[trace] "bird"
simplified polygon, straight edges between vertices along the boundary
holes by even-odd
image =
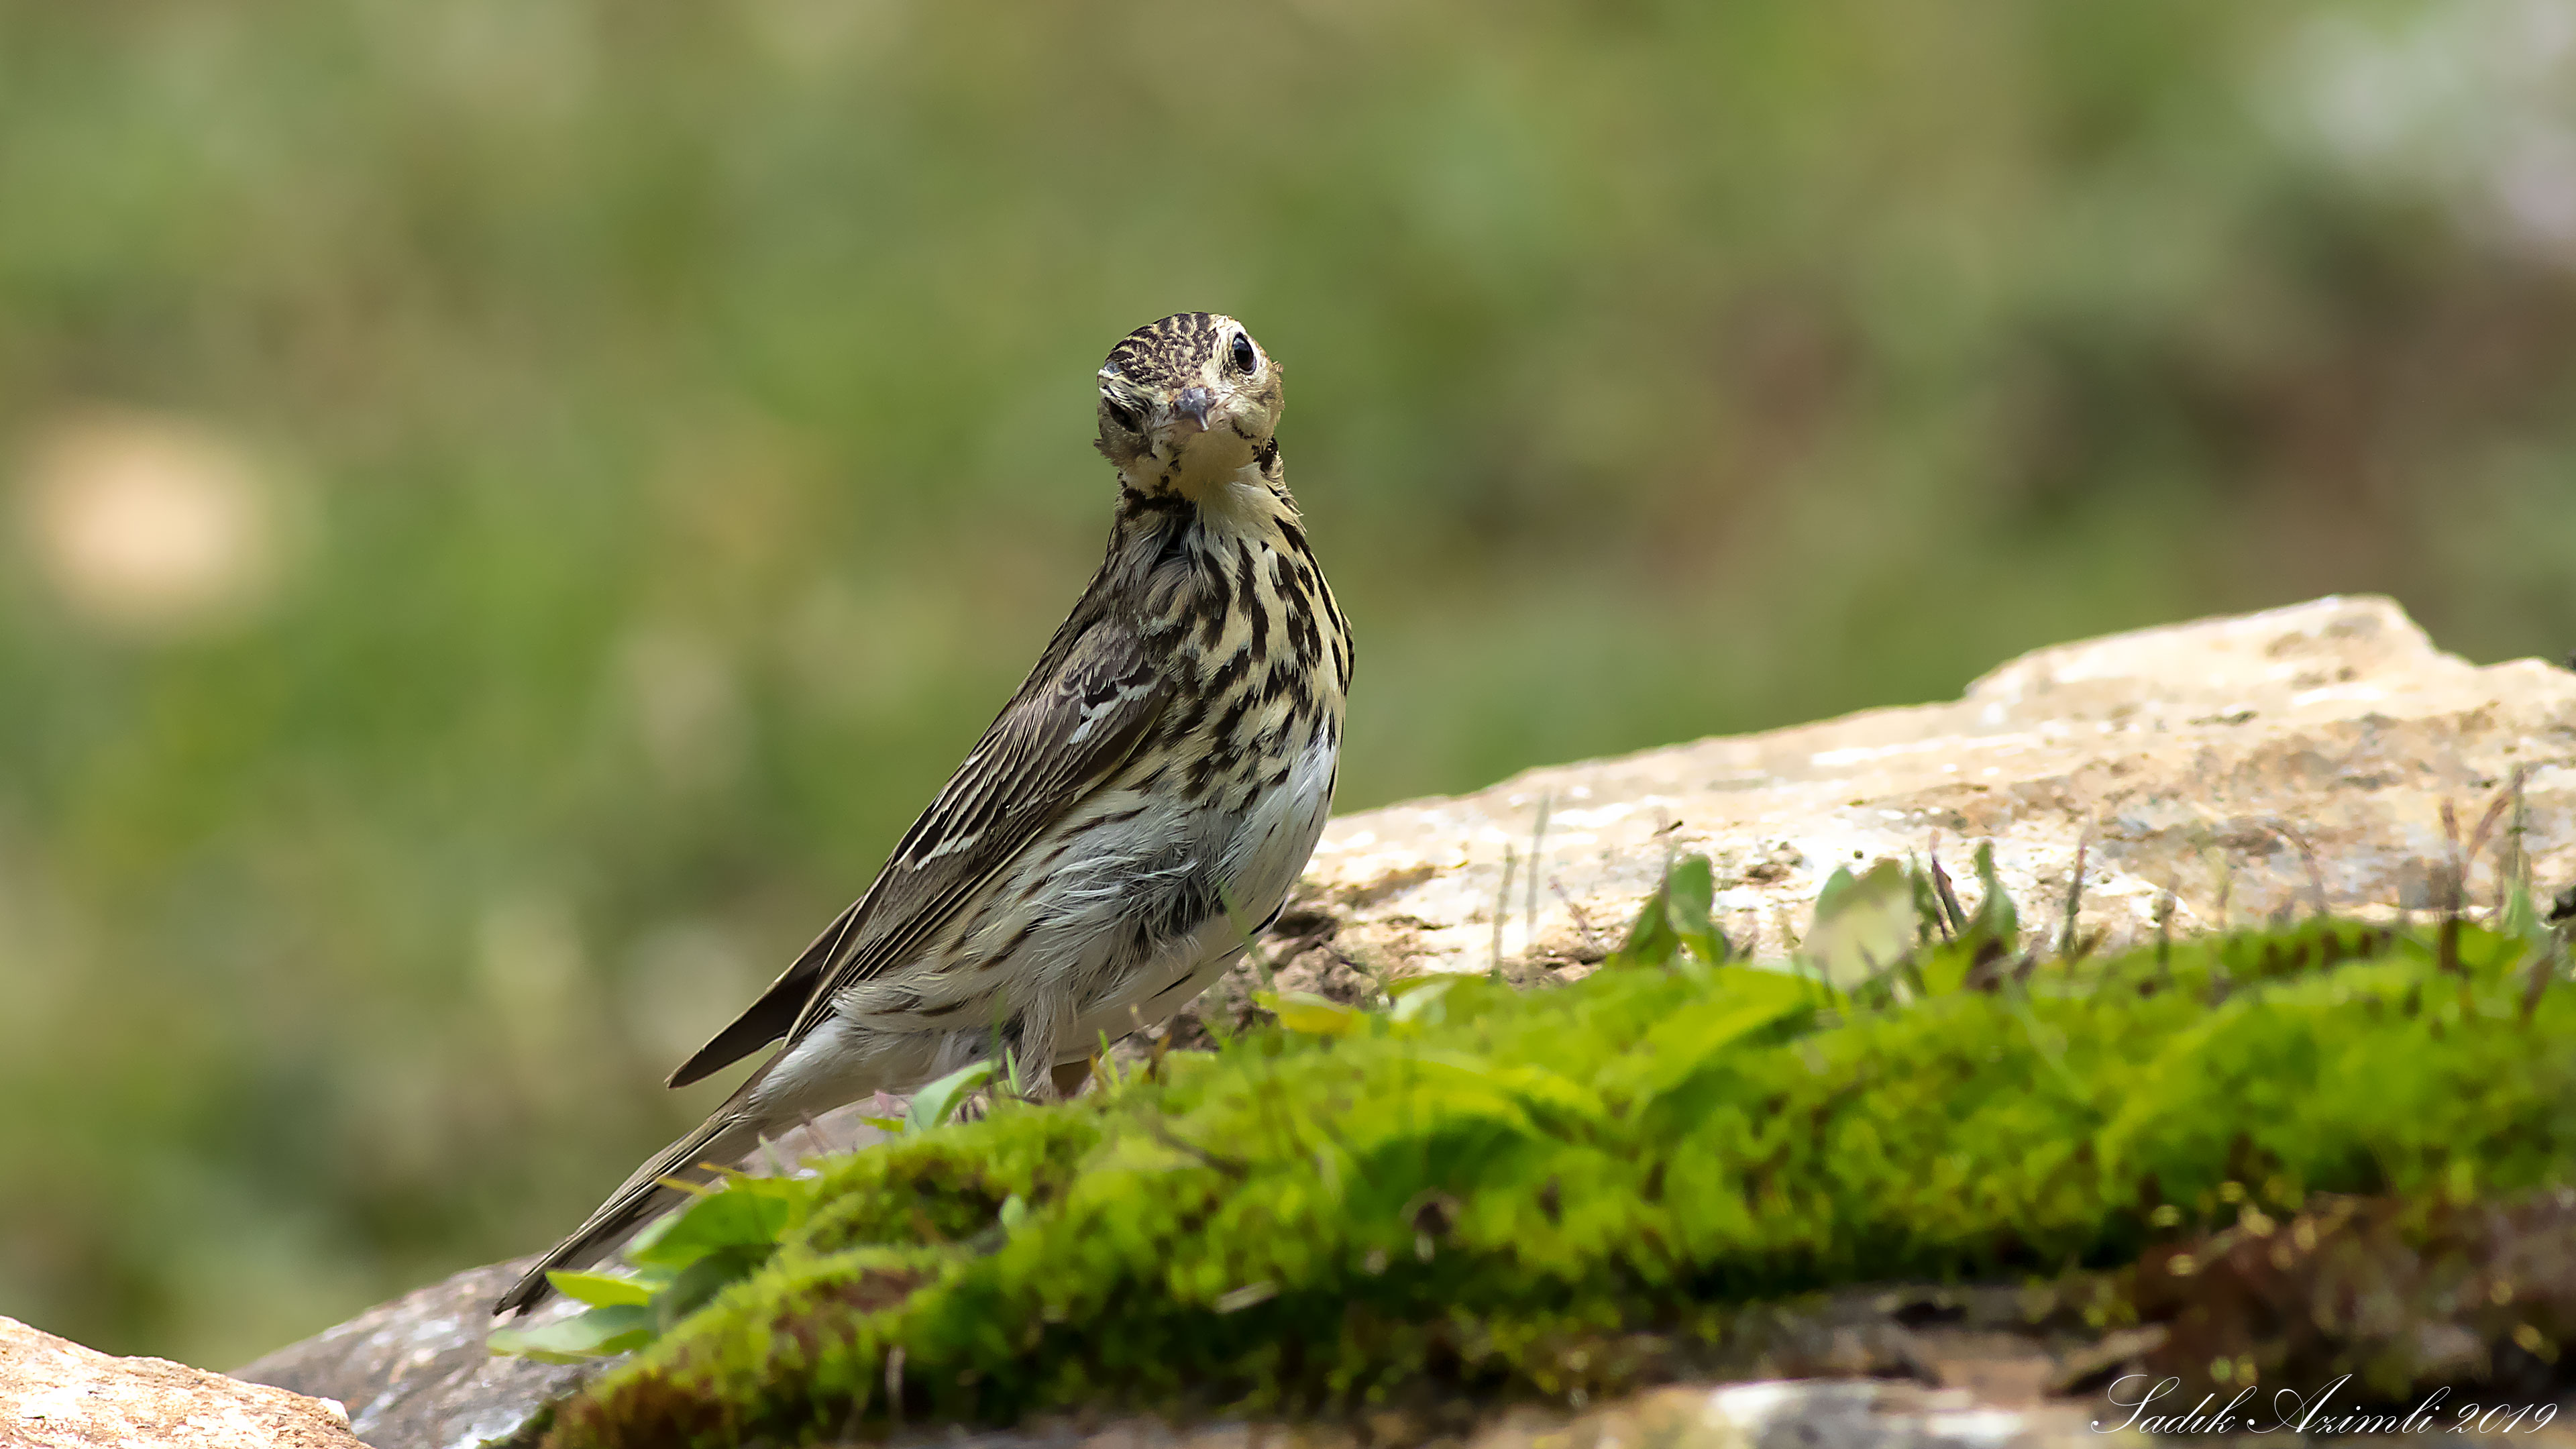
[[[1096,1043],[1164,1021],[1212,983],[1281,912],[1322,831],[1334,794],[1354,657],[1350,632],[1287,485],[1276,431],[1285,405],[1282,366],[1231,316],[1189,311],[1160,318],[1117,341],[1097,373],[1097,448],[1117,472],[1118,496],[1103,563],[1018,689],[862,893],[743,1011],[668,1077],[683,1087],[767,1047],[770,1056],[699,1126],[651,1158],[496,1302],[496,1315],[533,1308],[551,1292],[548,1272],[596,1263],[700,1184],[798,1123],[881,1090],[900,1094],[982,1060],[1034,1067],[1033,1097],[1077,1091]]]

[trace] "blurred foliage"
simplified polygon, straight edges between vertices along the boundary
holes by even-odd
[[[1004,695],[1088,574],[1111,489],[1088,445],[1096,359],[1127,328],[1185,306],[1241,315],[1290,369],[1289,468],[1361,640],[1344,803],[1474,786],[1518,766],[1934,696],[2025,646],[2341,588],[2394,591],[2449,645],[2488,658],[2574,643],[2576,203],[2564,0],[2466,7],[2123,0],[2101,5],[1291,3],[944,9],[903,0],[0,1],[0,701],[0,1310],[100,1345],[226,1365],[454,1267],[539,1247],[726,1088],[652,1085],[851,895]]]

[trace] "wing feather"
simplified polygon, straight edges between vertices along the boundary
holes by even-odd
[[[1170,698],[1169,683],[1133,628],[1112,617],[1086,619],[1079,609],[963,764],[905,835],[868,891],[836,918],[753,1004],[670,1076],[672,1087],[695,1081],[784,1036],[802,1037],[844,987],[912,959],[1009,862],[1119,768],[1160,717]]]

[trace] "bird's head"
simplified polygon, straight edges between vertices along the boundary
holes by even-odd
[[[1213,313],[1180,313],[1160,319],[1128,335],[1112,349],[1099,372],[1099,448],[1133,486],[1150,493],[1176,492],[1193,500],[1252,464],[1268,448],[1285,404],[1281,369],[1237,320]]]

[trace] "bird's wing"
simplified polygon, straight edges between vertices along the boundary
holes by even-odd
[[[802,1035],[843,987],[912,958],[1010,860],[1123,764],[1168,703],[1169,685],[1131,626],[1107,617],[1080,624],[1076,616],[926,811],[915,821],[870,889],[840,915],[750,1007],[670,1076],[670,1086],[688,1085],[782,1036]]]

